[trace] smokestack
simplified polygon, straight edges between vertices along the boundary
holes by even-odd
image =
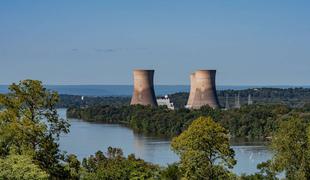
[[[131,105],[141,104],[142,105],[146,105],[157,106],[156,96],[155,95],[154,88],[153,84],[154,70],[135,70],[133,71],[134,81],[134,88],[133,95],[131,101]]]
[[[218,98],[216,92],[215,78],[216,74],[216,70],[199,70],[195,72],[194,79],[194,83],[190,82],[192,87],[194,84],[194,88],[191,87],[191,91],[192,97],[190,96],[188,103],[189,101],[189,103],[187,107],[195,109],[199,109],[201,107],[205,105],[208,105],[213,108],[220,108]]]

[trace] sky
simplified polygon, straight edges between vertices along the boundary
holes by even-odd
[[[39,79],[45,84],[57,85],[62,84],[132,84],[132,69],[155,69],[155,75],[154,80],[156,84],[183,85],[189,84],[189,74],[198,69],[217,69],[217,85],[310,85],[310,0],[223,0],[219,1],[203,0],[91,0],[43,0],[0,0],[0,84],[9,84],[24,79]]]

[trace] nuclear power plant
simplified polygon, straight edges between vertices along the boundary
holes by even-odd
[[[203,106],[208,105],[213,108],[218,108],[220,107],[216,91],[215,76],[216,78],[216,70],[198,70],[190,75],[190,92],[186,107],[190,109],[198,109]],[[158,106],[157,100],[155,94],[153,82],[154,74],[154,70],[144,70],[140,69],[133,71],[134,81],[134,88],[133,95],[131,101],[131,105],[137,105],[135,104],[145,105]],[[163,100],[160,100],[161,105]]]
[[[138,69],[140,70],[135,70],[133,71],[134,81],[134,86],[133,95],[131,101],[131,105],[137,105],[135,104],[146,105],[157,106],[156,96],[155,95],[153,82],[154,74],[154,70],[144,70]]]
[[[190,93],[186,107],[192,109],[198,109],[204,105],[208,105],[213,108],[218,108],[220,107],[216,91],[215,76],[216,78],[216,70],[199,70],[194,73],[190,75],[191,84]]]

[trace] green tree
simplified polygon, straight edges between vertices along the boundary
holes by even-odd
[[[177,180],[181,179],[182,175],[181,177],[181,170],[180,172],[179,167],[177,163],[173,163],[175,164],[169,164],[168,167],[164,168],[161,172],[160,174],[161,179],[168,180]]]
[[[0,179],[24,179],[26,180],[31,179],[35,180],[37,179],[39,180],[48,179],[48,174],[38,166],[39,165],[34,164],[32,157],[28,155],[21,155],[11,154],[4,158],[0,158]]]
[[[0,156],[4,157],[9,155],[11,149],[14,149],[17,154],[21,154],[25,150],[30,150],[34,151],[34,159],[36,164],[37,164],[51,175],[57,177],[64,176],[63,167],[59,161],[64,160],[63,155],[60,151],[57,141],[61,133],[67,133],[69,130],[69,125],[66,120],[59,118],[56,108],[56,105],[59,99],[57,92],[51,92],[45,89],[40,81],[30,80],[24,80],[17,84],[12,84],[9,88],[10,92],[4,95],[0,94],[0,107],[2,107],[0,114]]]
[[[81,164],[79,160],[78,160],[76,155],[72,154],[71,154],[67,156],[65,160],[66,163],[64,169],[65,167],[65,171],[69,173],[70,179],[79,179],[80,177],[80,166],[81,168],[80,164]]]
[[[310,133],[309,124],[302,119],[294,117],[292,117],[287,120],[283,121],[273,137],[271,146],[274,153],[273,159],[269,162],[271,170],[278,172],[285,172],[287,179],[297,179],[301,180],[305,179],[310,179]]]
[[[215,122],[209,117],[200,117],[192,122],[188,129],[172,140],[172,149],[181,157],[180,168],[183,173],[185,178],[190,179],[210,179],[208,180],[229,178],[230,174],[226,167],[231,168],[236,164],[234,157],[234,152],[229,143],[228,131],[219,124]]]
[[[126,158],[124,157],[121,149],[109,147],[106,156],[99,150],[93,157],[93,155],[88,158],[83,160],[83,169],[81,172],[81,178],[84,179],[108,179],[106,180],[112,179],[133,180],[154,179],[158,178],[159,174],[159,168],[156,166],[146,162],[140,159],[137,159],[134,155],[130,155]]]

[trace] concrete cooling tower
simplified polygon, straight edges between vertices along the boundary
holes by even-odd
[[[190,108],[192,106],[193,102],[195,89],[196,89],[195,84],[195,73],[192,73],[190,76],[190,92],[188,100],[187,105],[186,107]]]
[[[215,79],[216,75],[216,70],[199,70],[192,74],[191,77],[191,88],[187,106],[186,105],[187,108],[198,109],[204,105],[208,105],[213,108],[220,108],[219,103],[216,91]]]
[[[154,74],[154,70],[135,70],[133,71],[134,81],[134,88],[133,95],[131,101],[131,105],[141,104],[142,105],[146,105],[157,106],[156,96],[155,95],[153,81]]]

